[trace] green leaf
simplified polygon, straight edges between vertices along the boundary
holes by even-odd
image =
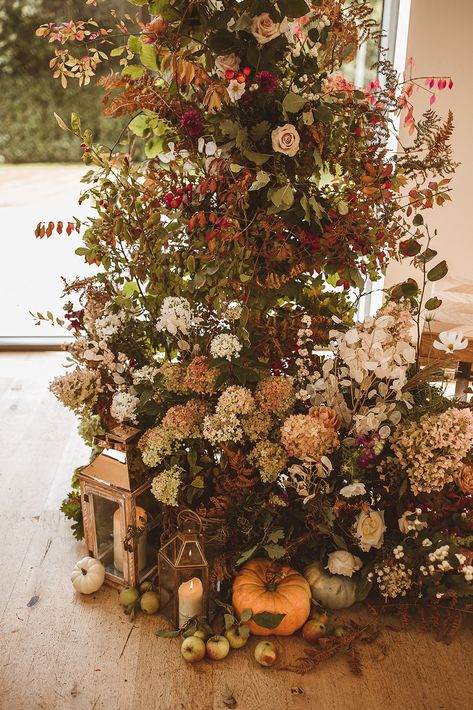
[[[268,159],[272,157],[270,154],[265,154],[257,152],[248,149],[243,151],[243,155],[250,161],[259,166],[263,165]]]
[[[365,600],[372,588],[373,583],[367,579],[359,579],[356,585],[355,595],[356,601],[361,601]]]
[[[156,636],[163,638],[177,638],[180,634],[180,630],[160,630],[156,632]]]
[[[301,17],[309,12],[309,8],[305,0],[278,0],[278,6],[281,13],[284,16],[291,19]]]
[[[226,631],[234,626],[235,620],[233,615],[228,613],[224,613],[224,624]]]
[[[230,169],[233,173],[237,174],[245,167],[243,166],[235,163],[231,163],[230,165]]]
[[[249,191],[253,191],[261,189],[268,184],[270,180],[270,176],[266,171],[260,170],[256,175],[256,180],[249,186]]]
[[[410,238],[400,242],[399,247],[400,253],[404,256],[416,256],[420,251],[422,247],[420,243],[414,238]]]
[[[423,216],[419,213],[415,215],[413,219],[413,225],[415,226],[419,226],[423,224],[424,222]]]
[[[123,293],[125,297],[130,297],[134,295],[132,294],[139,293],[139,288],[138,284],[134,281],[128,281],[124,286],[122,290]]]
[[[272,559],[281,559],[286,553],[286,549],[281,545],[275,543],[271,543],[263,546],[268,555]]]
[[[157,54],[154,45],[146,44],[141,47],[140,53],[140,58],[142,65],[156,72],[158,68],[157,61]]]
[[[295,113],[299,111],[304,107],[308,100],[301,96],[290,91],[286,96],[283,101],[282,106],[285,111],[291,113]]]
[[[258,548],[258,545],[256,545],[247,550],[240,556],[236,562],[236,565],[241,565],[252,557]]]
[[[142,42],[140,38],[134,35],[130,35],[128,39],[127,45],[129,50],[135,54],[140,53],[140,52],[142,48]]]
[[[145,71],[143,67],[134,65],[127,65],[122,71],[122,76],[128,76],[132,79],[139,79],[144,75]]]
[[[278,209],[280,208],[281,210],[288,209],[293,205],[294,201],[294,196],[292,186],[288,183],[282,187],[276,188],[272,188],[268,190],[268,196],[271,201]]]
[[[442,300],[437,298],[438,297],[432,297],[427,300],[425,304],[425,308],[430,311],[436,310],[438,308],[442,305]]]
[[[432,282],[439,280],[445,277],[448,272],[448,267],[445,260],[443,260],[437,264],[437,265],[427,272],[427,279]]]
[[[151,159],[156,157],[159,153],[163,151],[164,144],[162,136],[155,136],[146,143],[145,148],[145,153],[147,158]]]
[[[257,123],[250,129],[251,138],[256,142],[260,140],[267,134],[271,127],[271,125],[268,121],[264,120]]]
[[[202,489],[204,489],[205,485],[204,477],[200,476],[196,476],[193,480],[190,485],[195,488]]]
[[[134,117],[128,126],[128,127],[134,134],[140,137],[143,137],[145,132],[149,129],[148,117],[142,114],[140,114]]]
[[[73,112],[72,111],[71,118],[71,124],[72,132],[77,136],[81,136],[81,123],[80,118],[77,113]]]
[[[242,622],[246,622],[250,620],[252,616],[252,609],[248,608],[244,608],[240,616],[240,621]]]
[[[110,53],[110,56],[114,56],[113,57],[117,56],[121,56],[125,51],[125,48],[122,44],[122,46],[114,48]]]
[[[333,118],[332,111],[325,105],[321,105],[313,111],[315,119],[320,122],[328,124],[332,122]]]
[[[252,619],[257,625],[270,630],[277,628],[283,619],[285,618],[286,614],[276,614],[268,611],[264,611],[253,615]]]

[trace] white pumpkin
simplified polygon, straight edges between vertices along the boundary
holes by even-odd
[[[356,582],[349,578],[339,575],[335,575],[325,572],[319,562],[313,562],[305,570],[304,575],[310,586],[313,599],[325,607],[334,610],[350,607],[356,600]]]
[[[71,580],[76,591],[85,594],[90,594],[95,592],[103,586],[105,575],[105,569],[102,563],[98,560],[92,557],[87,556],[76,563],[71,575]]]

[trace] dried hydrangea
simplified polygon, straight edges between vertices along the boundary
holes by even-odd
[[[124,422],[137,423],[137,413],[136,411],[139,404],[139,399],[135,394],[125,391],[115,393],[112,399],[112,403],[110,409],[110,413],[112,417],[120,422]]]
[[[237,337],[231,334],[222,333],[214,337],[210,343],[210,352],[213,358],[225,358],[229,361],[238,356],[242,348],[241,344]]]
[[[193,392],[204,395],[209,395],[213,393],[217,376],[217,372],[215,368],[210,368],[207,363],[207,358],[201,356],[197,356],[188,364],[184,379],[184,384],[187,389]]]
[[[220,414],[231,413],[238,415],[246,415],[253,411],[255,407],[255,401],[250,390],[241,386],[236,385],[226,388],[220,396],[216,408],[216,412]]]
[[[148,468],[153,468],[160,464],[165,458],[173,453],[175,443],[175,439],[169,430],[161,426],[158,426],[151,429],[147,430],[140,440],[138,446],[141,452],[143,462]]]
[[[88,446],[92,447],[94,442],[93,441],[95,436],[104,433],[104,429],[99,415],[87,413],[82,417],[78,426],[78,432],[81,437]]]
[[[184,364],[166,361],[159,368],[159,373],[162,377],[162,385],[165,390],[179,394],[184,394],[188,393],[188,389],[185,383],[185,369]]]
[[[182,483],[182,476],[184,471],[181,467],[174,465],[155,476],[152,481],[151,490],[156,499],[165,505],[174,506],[179,506],[178,498]]]
[[[258,383],[255,394],[255,398],[263,411],[276,416],[283,417],[292,409],[296,400],[295,390],[291,379],[285,376],[271,376]]]
[[[241,425],[247,437],[254,442],[258,441],[266,437],[270,431],[273,425],[273,420],[270,415],[264,412],[260,409],[255,409],[247,415],[241,418]]]
[[[265,483],[270,483],[276,481],[278,476],[287,468],[288,461],[288,457],[285,451],[281,445],[268,441],[259,441],[250,453],[248,457],[249,462],[254,465],[260,471],[261,480]]]
[[[208,404],[200,400],[194,399],[184,404],[174,406],[168,409],[159,426],[168,430],[171,437],[175,440],[181,441],[187,439],[200,437],[202,433],[202,423],[205,416],[208,412]]]
[[[408,475],[413,493],[440,491],[449,483],[454,481],[462,465],[462,460],[473,445],[473,412],[468,409],[451,408],[438,415],[425,415],[417,422],[398,428],[394,436],[392,447],[395,456]]]
[[[205,417],[203,424],[203,435],[212,445],[217,446],[222,443],[227,442],[231,442],[235,443],[241,441],[243,437],[243,431],[238,418],[234,413],[220,412]]]
[[[288,454],[301,460],[310,459],[317,460],[331,452],[339,445],[339,437],[332,427],[325,427],[323,423],[316,418],[309,415],[298,414],[289,416],[284,422],[281,428],[281,440]]]
[[[188,335],[190,331],[193,316],[190,304],[184,297],[165,297],[161,307],[160,314],[157,323],[157,327],[160,332],[164,330],[173,335]]]
[[[76,368],[76,369],[54,379],[51,383],[49,389],[63,405],[75,412],[91,409],[97,400],[98,396],[102,389],[100,374],[94,370]]]
[[[235,321],[240,319],[242,312],[243,308],[241,304],[237,302],[230,302],[226,307],[224,313],[224,317],[229,321]]]

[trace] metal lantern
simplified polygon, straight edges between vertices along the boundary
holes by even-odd
[[[182,628],[188,620],[194,617],[206,620],[208,616],[209,582],[209,567],[205,556],[204,549],[201,518],[193,511],[189,510],[182,510],[177,517],[177,533],[160,548],[158,555],[158,569],[161,604],[160,610],[176,628]]]
[[[156,572],[156,550],[159,540],[159,505],[151,492],[151,480],[146,480],[141,470],[136,444],[140,431],[131,426],[120,426],[102,436],[95,437],[94,442],[104,449],[90,464],[77,474],[79,479],[84,526],[85,543],[89,555],[100,560],[106,568],[105,581],[115,587],[135,586]]]

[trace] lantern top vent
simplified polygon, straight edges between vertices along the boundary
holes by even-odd
[[[102,435],[94,437],[94,443],[103,450],[91,463],[80,472],[81,475],[107,485],[130,491],[134,488],[136,473],[133,468],[133,460],[135,456],[135,446],[141,430],[131,426],[121,425]]]
[[[202,522],[200,518],[194,511],[188,510],[183,510],[178,515],[177,520],[178,530],[161,549],[159,553],[175,567],[186,568],[207,567],[207,561],[203,550],[202,533]]]

